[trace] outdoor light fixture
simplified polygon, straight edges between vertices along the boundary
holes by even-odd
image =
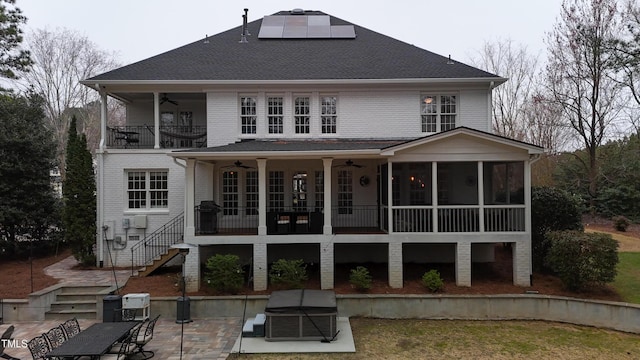
[[[181,318],[177,318],[176,322],[181,324],[180,356],[180,359],[182,359],[183,348],[184,326],[184,322],[191,322],[190,316],[185,316],[187,307],[186,304],[188,302],[185,295],[186,288],[185,267],[186,258],[191,248],[197,248],[193,245],[185,243],[179,243],[170,246],[169,248],[178,249],[179,253],[182,257],[182,296],[179,300],[176,310],[177,310],[177,314],[181,312]]]

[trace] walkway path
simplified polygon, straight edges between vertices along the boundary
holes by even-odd
[[[122,288],[131,275],[131,270],[114,270],[107,268],[99,270],[76,270],[72,268],[80,263],[72,256],[70,256],[62,260],[45,268],[44,270],[46,274],[60,280],[60,283],[66,285],[83,285],[106,286],[112,286],[116,287],[116,281],[113,279],[117,278],[117,286]]]

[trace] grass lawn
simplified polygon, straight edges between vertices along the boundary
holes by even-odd
[[[617,275],[612,285],[620,295],[625,302],[640,304],[640,252],[621,252],[619,255],[619,262],[617,268]]]
[[[582,326],[538,321],[461,321],[439,320],[399,320],[359,318],[350,318],[357,353],[314,354],[233,354],[228,359],[366,359],[541,359],[635,359],[640,358],[640,335],[624,333]]]

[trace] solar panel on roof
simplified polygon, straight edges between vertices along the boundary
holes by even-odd
[[[319,38],[355,38],[355,30],[353,25],[330,25],[330,16],[326,15],[271,15],[273,16],[264,16],[258,38],[267,39],[267,38],[276,39],[288,38],[292,39]]]
[[[355,30],[353,26],[354,25],[335,25],[331,26],[331,37],[334,38],[355,38]]]

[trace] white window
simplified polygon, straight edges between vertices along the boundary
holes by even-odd
[[[129,171],[127,174],[127,187],[128,209],[143,209],[168,208],[168,171]]]
[[[310,97],[296,97],[294,103],[294,128],[296,134],[310,134]]]
[[[352,171],[346,170],[339,170],[337,175],[338,185],[338,214],[353,214],[353,189],[352,178],[353,176]]]
[[[246,207],[246,215],[258,215],[259,196],[259,192],[258,171],[247,171],[246,174],[245,187],[246,197],[245,201]]]
[[[222,179],[222,199],[223,215],[238,215],[239,196],[238,191],[238,171],[224,171]]]
[[[332,134],[337,133],[337,96],[321,96],[321,132],[324,134]]]
[[[270,171],[269,174],[268,192],[269,211],[283,211],[284,209],[285,202],[284,198],[285,192],[284,171]]]
[[[423,95],[421,98],[421,129],[423,133],[434,133],[440,131],[446,131],[456,127],[457,103],[457,99],[456,95]]]
[[[268,97],[267,101],[267,105],[268,129],[269,134],[283,134],[283,97]]]
[[[244,134],[255,134],[257,129],[256,122],[257,118],[256,105],[256,97],[240,97],[240,111],[241,133]]]

